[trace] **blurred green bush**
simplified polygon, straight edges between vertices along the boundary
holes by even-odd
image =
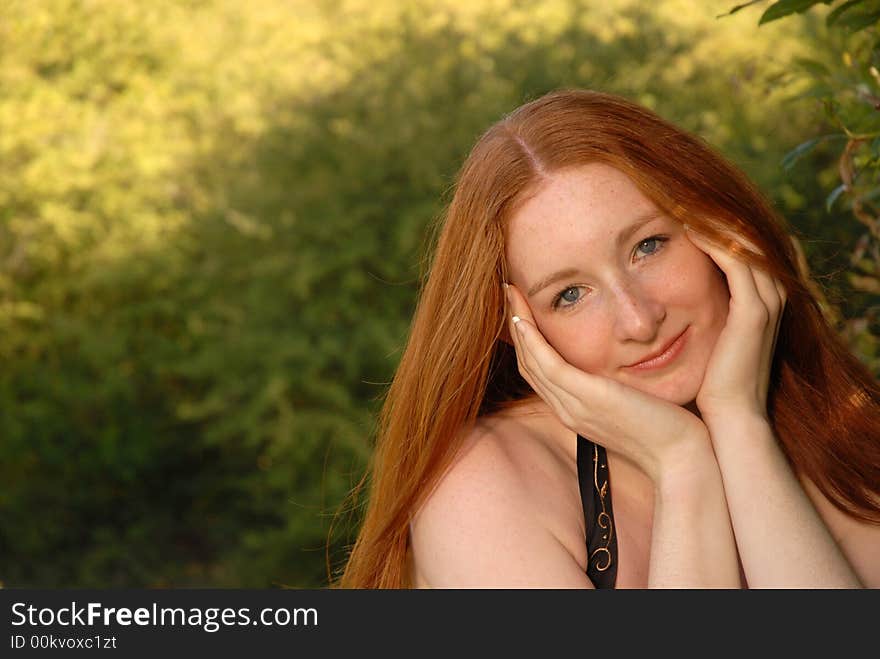
[[[880,192],[880,40],[877,29],[880,22],[880,6],[873,0],[777,0],[768,4],[766,0],[756,0],[738,5],[729,10],[731,14],[756,5],[764,5],[757,24],[762,25],[808,13],[811,26],[822,25],[826,29],[813,33],[814,50],[809,58],[796,58],[786,75],[791,85],[800,89],[792,98],[802,109],[807,102],[822,110],[822,118],[813,130],[816,134],[794,148],[783,160],[783,167],[790,170],[800,159],[809,159],[808,169],[813,171],[827,194],[825,205],[829,211],[837,204],[852,215],[841,226],[850,234],[846,279],[858,299],[858,313],[844,313],[830,304],[827,314],[852,349],[876,374],[880,374],[880,207],[877,202]],[[826,152],[816,159],[812,152],[821,144]]]
[[[376,412],[405,340],[419,282],[427,227],[448,200],[455,171],[482,130],[521,103],[560,86],[581,86],[623,93],[701,135],[740,165],[768,192],[802,237],[811,266],[844,316],[857,315],[867,302],[843,275],[857,230],[845,208],[825,206],[824,177],[835,154],[821,145],[787,171],[780,166],[784,155],[822,127],[822,113],[790,102],[792,62],[818,47],[833,51],[820,24],[808,17],[755,28],[754,15],[720,18],[728,3],[550,0],[432,1],[154,0],[150,3],[74,0],[6,0],[0,22],[0,350],[0,578],[6,585],[55,587],[316,586],[326,584],[327,562],[338,563],[358,521],[341,522],[324,552],[332,517],[368,460]]]

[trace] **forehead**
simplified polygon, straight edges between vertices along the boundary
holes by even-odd
[[[637,219],[659,213],[656,205],[648,199],[628,176],[612,167],[599,162],[553,173],[513,214],[507,226],[505,252],[512,280],[529,286],[534,280],[560,268],[594,266],[615,258],[617,235]]]

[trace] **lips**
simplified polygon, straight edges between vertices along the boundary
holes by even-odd
[[[650,355],[639,361],[626,367],[629,368],[641,370],[660,367],[665,365],[674,359],[680,352],[687,338],[685,335],[690,326],[689,326],[674,338],[663,348],[659,351]]]

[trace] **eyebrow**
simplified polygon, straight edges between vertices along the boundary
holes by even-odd
[[[640,228],[644,225],[658,218],[663,217],[663,213],[657,209],[652,209],[636,217],[633,222],[619,232],[615,241],[618,247]],[[566,268],[555,272],[540,280],[529,289],[526,295],[530,298],[548,286],[560,280],[568,278],[573,276],[579,272],[576,268]]]

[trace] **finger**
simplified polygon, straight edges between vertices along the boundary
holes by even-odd
[[[765,270],[757,266],[749,266],[753,276],[758,293],[767,308],[771,313],[774,320],[782,304],[777,286],[774,278]]]
[[[564,375],[566,370],[572,368],[546,340],[537,327],[528,305],[516,286],[509,284],[508,293],[514,315],[519,317],[520,321],[514,325],[522,333],[524,346],[530,358],[530,366],[534,367],[544,379],[557,386],[561,384],[559,377]]]
[[[518,318],[515,324],[518,329],[511,330],[516,335],[519,348],[521,371],[523,376],[533,389],[565,426],[573,428],[573,417],[571,411],[576,408],[572,407],[573,397],[561,387],[555,385],[552,379],[548,378],[544,370],[529,347],[536,336],[543,340],[538,329],[526,321]]]
[[[782,302],[779,298],[779,291],[776,287],[776,283],[773,277],[765,271],[755,266],[751,266],[752,275],[755,280],[755,285],[767,311],[767,326],[764,333],[767,338],[764,356],[768,361],[772,358],[774,345],[776,341],[776,331],[779,325],[780,312],[782,308]]]
[[[528,321],[536,325],[529,305],[524,296],[514,284],[508,283],[506,290],[508,300],[512,315]]]
[[[508,329],[516,354],[518,370],[522,376],[537,393],[538,389],[535,379],[529,364],[530,359],[524,347],[522,334],[516,330],[516,323],[519,322],[519,317],[515,314],[511,307],[511,314],[508,318]]]
[[[709,255],[725,274],[730,292],[732,308],[739,308],[755,310],[762,301],[749,265],[731,254],[724,248],[688,227],[686,234],[692,243]],[[768,309],[762,305],[765,320]]]
[[[752,251],[764,257],[764,252],[754,243],[750,240],[740,235],[735,235],[737,236],[733,237],[735,241],[747,247]]]
[[[518,290],[513,284],[505,284],[505,291],[507,298],[510,311],[509,324],[509,330],[516,349],[519,364],[527,371],[530,378],[535,378],[535,365],[524,344],[524,338],[521,332],[517,330],[516,326],[522,317],[532,320],[531,311],[527,304],[522,301]],[[533,383],[530,379],[530,383],[535,388]]]
[[[510,333],[513,340],[521,375],[529,384],[536,393],[556,411],[558,415],[562,413],[563,406],[557,395],[551,388],[542,368],[535,355],[528,347],[526,333],[516,327],[522,323],[529,323],[529,320],[523,320],[518,314],[522,314],[528,318],[532,318],[530,308],[520,300],[521,296],[515,286],[509,285],[505,287],[512,314],[509,321],[510,325]],[[544,340],[539,331],[531,321],[532,334],[538,335],[543,342]]]
[[[512,315],[509,319],[509,328],[516,354],[518,369],[523,378],[529,383],[537,393],[540,388],[536,380],[534,372],[534,367],[531,363],[531,357],[526,349],[524,345],[524,339],[521,332],[516,329],[516,324],[520,322],[518,316]]]
[[[508,290],[511,307],[523,314],[512,331],[519,335],[522,359],[534,381],[533,386],[554,409],[559,417],[564,421],[583,403],[584,387],[586,382],[592,382],[589,375],[581,372],[566,361],[546,340],[534,321],[530,309],[518,289],[510,284]]]
[[[523,361],[530,376],[529,382],[532,387],[551,408],[566,426],[570,424],[571,396],[548,375],[548,369],[540,363],[540,358],[532,348],[538,341],[549,346],[540,334],[539,330],[526,320],[520,319],[516,321],[515,334],[517,334]],[[564,361],[554,352],[557,359]]]
[[[764,332],[764,339],[761,350],[761,364],[766,366],[768,373],[771,368],[776,341],[776,335],[778,330],[780,314],[782,306],[775,280],[770,274],[756,266],[750,266],[759,293],[769,313],[768,324]]]
[[[530,308],[514,285],[508,284],[507,293],[512,315],[511,320],[511,334],[515,336],[518,348],[518,357],[521,363],[526,369],[532,379],[533,389],[537,383],[542,389],[546,390],[549,383],[548,371],[551,370],[542,360],[549,358],[562,361],[561,357],[547,343],[535,324]],[[532,343],[544,343],[550,350],[532,350]]]
[[[520,333],[520,342],[523,358],[531,374],[546,393],[545,399],[552,399],[560,408],[559,416],[564,411],[576,410],[587,400],[594,406],[607,395],[607,386],[602,378],[598,378],[571,365],[549,344],[534,322],[529,308],[522,295],[514,285],[510,284],[508,288],[511,307],[523,313],[512,331]]]
[[[524,354],[533,373],[549,393],[564,407],[578,404],[584,394],[584,384],[592,381],[592,376],[570,365],[547,341],[534,325],[523,318],[516,323],[516,330],[520,333]]]
[[[771,315],[771,318],[776,319],[778,312],[782,305],[781,298],[777,286],[777,282],[765,269],[755,265],[749,265],[753,275],[758,293]],[[758,254],[764,257],[764,252],[756,245],[751,241],[741,236],[737,236],[735,240],[747,247],[753,252]]]
[[[754,277],[757,289],[769,313],[768,321],[772,326],[772,332],[762,354],[765,363],[771,368],[776,348],[778,335],[786,301],[785,290],[780,281],[758,266],[750,266]],[[763,251],[750,241],[740,237],[740,241],[756,253],[763,255]]]

